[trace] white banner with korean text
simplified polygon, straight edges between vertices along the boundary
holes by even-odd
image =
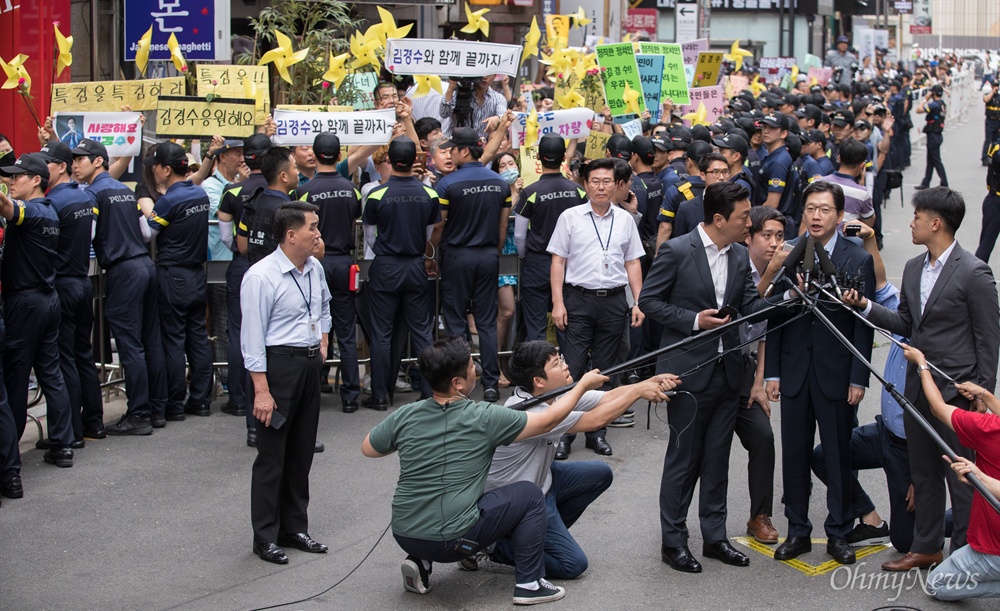
[[[386,46],[385,67],[395,75],[425,75],[430,74],[455,77],[478,77],[494,74],[503,74],[513,77],[517,75],[522,49],[521,45],[514,45],[446,39],[389,39]]]
[[[273,114],[277,128],[272,140],[275,145],[286,146],[311,145],[316,135],[322,133],[331,133],[338,136],[342,145],[385,145],[391,140],[395,121],[395,109],[347,112],[315,112],[283,110],[277,107]]]

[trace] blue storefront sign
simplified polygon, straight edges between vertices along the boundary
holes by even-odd
[[[130,0],[125,2],[124,25],[125,61],[134,61],[138,41],[152,25],[153,31],[149,59],[162,61],[170,58],[167,42],[172,33],[176,36],[186,60],[228,60],[230,52],[228,3],[215,0]]]

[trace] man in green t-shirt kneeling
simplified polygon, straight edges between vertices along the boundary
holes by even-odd
[[[518,482],[483,493],[495,448],[551,431],[569,414],[586,391],[598,388],[608,379],[595,371],[585,374],[575,388],[552,403],[548,409],[540,412],[526,412],[468,399],[475,385],[475,370],[468,342],[458,337],[436,341],[419,355],[419,370],[433,390],[433,398],[402,406],[374,428],[363,441],[362,452],[369,457],[383,457],[397,450],[400,455],[400,474],[392,504],[392,530],[399,546],[409,554],[401,567],[406,590],[422,594],[430,591],[429,577],[433,562],[459,562],[504,537],[510,538],[514,551],[516,582],[513,603],[524,605],[560,600],[566,591],[544,580],[543,552],[546,527],[546,505],[540,488],[532,482]]]

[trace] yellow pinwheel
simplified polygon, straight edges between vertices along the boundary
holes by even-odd
[[[412,24],[401,27],[397,27],[394,17],[390,11],[380,6],[377,7],[381,19],[383,46],[386,39],[394,39],[406,37],[412,28]]]
[[[760,74],[754,75],[754,77],[749,86],[750,89],[754,96],[755,97],[759,97],[762,92],[767,90],[767,88],[764,84],[760,82]]]
[[[730,49],[730,53],[724,55],[724,59],[734,62],[734,71],[738,71],[741,69],[745,57],[753,57],[752,53],[739,47],[739,40],[735,40]]]
[[[537,17],[533,17],[531,25],[524,39],[524,46],[522,51],[521,64],[530,56],[534,56],[538,57],[539,53],[538,43],[539,43],[541,36],[540,30],[537,23]]]
[[[682,120],[690,121],[690,126],[701,125],[709,125],[712,123],[707,118],[707,111],[704,102],[699,102],[698,108],[693,112],[688,113],[681,116]]]
[[[180,72],[187,72],[187,66],[186,61],[183,55],[178,41],[175,34],[172,32],[168,40],[167,45],[171,55],[171,59],[176,69]]]
[[[275,30],[275,36],[277,43],[277,47],[266,52],[259,60],[258,65],[264,65],[268,63],[273,63],[282,79],[290,84],[294,84],[288,71],[289,67],[305,59],[309,52],[309,48],[302,49],[298,51],[293,51],[292,42],[290,38],[278,30]]]
[[[350,37],[350,53],[354,58],[349,67],[356,69],[370,65],[377,71],[382,68],[376,51],[380,45],[379,40],[367,40],[359,31]]]
[[[140,74],[145,75],[151,45],[151,41],[153,30],[153,26],[150,27],[143,36],[139,39],[135,56],[135,60],[136,66],[139,70]]]
[[[489,23],[483,15],[491,10],[487,8],[473,12],[467,2],[465,9],[468,21],[467,25],[459,31],[470,34],[474,34],[481,31],[484,37],[489,37]]]
[[[73,43],[73,36],[66,37],[59,31],[58,22],[53,23],[58,51],[56,71],[56,77],[60,76],[63,71],[72,64],[72,55],[71,51]]]
[[[345,67],[346,62],[350,59],[350,54],[346,53],[335,56],[330,51],[329,56],[329,65],[327,70],[322,77],[323,80],[329,82],[335,90],[339,89],[341,84],[347,75],[347,70]]]
[[[794,88],[798,76],[800,72],[799,68],[797,64],[792,66],[791,70],[790,79],[792,85]]]
[[[31,83],[31,78],[24,65],[29,56],[20,53],[9,62],[4,62],[0,57],[0,66],[7,77],[1,89],[9,89],[20,88],[22,92],[26,95],[30,93]]]
[[[437,75],[415,75],[414,80],[416,87],[413,97],[416,98],[427,96],[433,90],[438,92],[439,94],[443,93],[441,77]]]
[[[564,94],[556,97],[556,101],[561,109],[581,108],[585,106],[585,98],[574,89],[567,88]]]
[[[539,137],[539,127],[537,110],[535,109],[534,105],[531,105],[531,110],[526,120],[525,129],[525,139],[523,145],[525,147],[530,147],[537,146]]]
[[[577,12],[571,15],[575,27],[582,27],[587,25],[591,23],[593,20],[586,17],[586,13],[582,7],[583,6],[578,6]]]
[[[640,104],[640,100],[642,95],[641,91],[631,88],[630,84],[626,79],[625,84],[625,89],[622,98],[625,103],[625,108],[626,112],[631,114],[640,115],[642,111]]]
[[[561,49],[554,49],[550,55],[542,57],[539,62],[549,67],[547,72],[550,76],[567,75],[573,67],[573,50]]]

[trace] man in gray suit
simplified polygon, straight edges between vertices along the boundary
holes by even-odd
[[[1000,347],[1000,309],[994,277],[989,266],[961,247],[954,237],[964,217],[965,205],[960,194],[944,186],[918,192],[913,198],[914,216],[910,225],[913,243],[926,246],[927,252],[908,261],[904,269],[899,307],[893,312],[858,296],[852,291],[845,295],[845,301],[862,308],[872,322],[895,333],[909,337],[913,346],[923,351],[931,362],[956,381],[972,381],[992,392],[995,388]],[[904,419],[915,499],[915,528],[913,545],[905,557],[883,564],[882,569],[890,571],[902,571],[941,563],[944,538],[945,480],[950,491],[954,522],[951,551],[965,545],[972,494],[971,487],[959,484],[954,473],[941,458],[942,451],[907,412]],[[973,459],[973,451],[962,446],[954,432],[932,416],[915,366],[911,363],[907,370],[905,395],[957,454]],[[946,402],[968,410],[971,404],[936,371],[933,377]]]
[[[701,479],[699,509],[704,555],[734,566],[748,566],[749,559],[730,545],[726,532],[728,470],[730,448],[736,420],[743,372],[742,352],[736,351],[723,355],[723,351],[741,343],[736,326],[716,341],[706,341],[688,350],[671,353],[657,363],[657,372],[688,371],[707,361],[708,365],[684,378],[685,389],[696,398],[678,397],[667,412],[671,431],[661,482],[660,503],[663,561],[678,571],[697,573],[703,569],[687,547],[688,533],[686,519],[696,483]],[[743,243],[750,229],[750,206],[748,189],[736,183],[720,182],[707,188],[704,195],[704,222],[684,236],[662,243],[639,296],[639,308],[663,327],[661,347],[730,322],[730,313],[750,314],[766,307],[752,280],[748,255]]]

